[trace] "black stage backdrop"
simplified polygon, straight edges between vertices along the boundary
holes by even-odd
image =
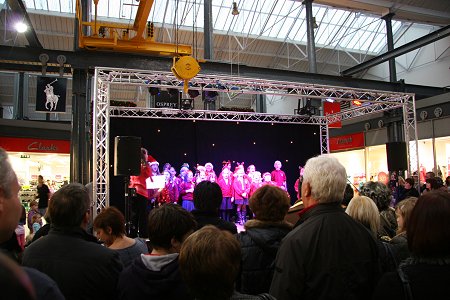
[[[222,161],[231,161],[233,171],[237,162],[244,163],[245,170],[250,164],[254,164],[261,173],[273,171],[274,160],[280,160],[287,177],[288,190],[293,202],[297,198],[293,187],[296,180],[299,176],[299,165],[304,165],[308,159],[320,153],[320,143],[319,126],[310,125],[278,124],[248,122],[173,120],[134,118],[110,118],[110,204],[120,209],[124,209],[124,177],[114,177],[114,136],[140,136],[142,140],[142,146],[159,162],[160,170],[167,161],[179,172],[181,165],[185,162],[189,163],[191,171],[198,164],[203,165],[208,162],[213,163],[215,172],[218,176],[222,168]]]

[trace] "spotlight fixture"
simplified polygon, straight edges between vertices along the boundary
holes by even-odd
[[[15,24],[15,28],[17,32],[22,33],[24,33],[28,28],[27,24],[26,24],[23,22],[19,22]]]
[[[184,110],[191,110],[193,107],[193,99],[191,99],[185,98],[187,99],[182,99],[181,102],[181,109]]]
[[[314,16],[312,19],[312,26],[315,30],[316,29],[319,27],[316,21],[316,19]]]
[[[237,2],[233,2],[232,11],[232,15],[237,16],[235,15],[239,15],[238,7],[237,6]]]
[[[150,95],[155,96],[159,95],[160,93],[160,89],[156,87],[149,87],[149,90],[148,88]]]
[[[188,90],[188,94],[191,98],[195,98],[200,95],[200,92],[197,90]]]
[[[205,100],[214,101],[217,96],[218,96],[218,92],[216,91],[205,91]]]

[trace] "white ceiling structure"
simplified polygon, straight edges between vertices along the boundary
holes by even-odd
[[[423,1],[415,0],[392,1],[370,0],[342,1],[326,1],[318,0],[313,3],[313,13],[318,27],[315,31],[316,53],[318,68],[318,73],[337,75],[343,70],[374,57],[386,51],[386,35],[385,22],[379,17],[390,11],[396,14],[393,24],[394,43],[407,32],[419,27],[431,32],[450,23],[450,1],[444,0]],[[236,64],[300,71],[308,71],[305,5],[300,1],[285,0],[273,1],[266,0],[246,1],[237,1],[240,15],[232,15],[232,0],[212,0],[214,38],[213,36],[214,60]],[[155,22],[156,41],[161,42],[175,43],[175,29],[178,28],[178,42],[198,46],[194,50],[199,59],[203,58],[203,8],[204,0],[155,0],[148,20]],[[34,28],[41,43],[45,49],[74,50],[74,17],[76,0],[24,0]],[[98,18],[110,22],[133,23],[137,9],[138,0],[98,0]],[[0,0],[0,6],[3,6],[0,23],[1,45],[23,46],[27,44],[22,35],[10,30],[8,20],[8,10],[7,1]]]
[[[404,42],[409,33],[416,30],[421,36],[450,24],[450,0],[314,0],[313,5],[313,14],[318,26],[314,30],[316,46],[317,73],[339,76],[342,71],[379,55],[387,51],[385,20],[380,18],[387,13],[394,13],[393,23],[394,45]],[[234,68],[244,65],[303,72],[308,72],[309,66],[307,52],[306,23],[305,5],[300,1],[284,0],[273,1],[265,0],[246,1],[237,0],[239,15],[232,15],[232,0],[212,0],[213,20],[213,60],[228,63]],[[194,56],[199,59],[203,59],[204,48],[203,27],[204,16],[203,11],[204,0],[155,0],[148,20],[155,23],[155,40],[159,42],[188,44],[194,46]],[[76,0],[23,0],[35,31],[44,49],[67,50],[74,50],[74,24]],[[138,0],[98,0],[98,16],[101,21],[132,24],[137,10]],[[28,45],[24,35],[16,32],[12,27],[12,16],[7,0],[0,0],[0,45],[22,47]],[[0,104],[5,96],[3,91],[12,88],[0,83]],[[450,56],[450,46],[444,51]],[[359,74],[362,78],[365,73]]]

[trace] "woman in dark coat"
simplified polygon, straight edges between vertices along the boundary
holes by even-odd
[[[249,203],[250,208],[255,215],[254,219],[247,221],[244,226],[245,230],[237,235],[242,250],[241,271],[235,288],[242,293],[254,295],[270,291],[269,290],[273,275],[275,258],[281,241],[292,228],[291,224],[283,220],[290,206],[290,201],[286,193],[278,187],[270,185],[266,185],[256,190],[252,196]]]
[[[450,271],[450,194],[442,191],[432,191],[421,196],[418,200],[411,214],[410,220],[407,225],[407,234],[408,246],[411,253],[411,257],[404,261],[400,266],[396,272],[391,272],[387,273],[381,278],[373,295],[373,299],[393,299],[397,300],[402,299],[446,299],[450,293],[450,287],[449,283]]]

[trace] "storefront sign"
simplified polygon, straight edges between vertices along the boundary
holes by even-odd
[[[357,149],[364,148],[364,133],[360,132],[362,133],[357,133],[346,135],[334,137],[329,138],[329,144],[330,150],[331,152],[335,152],[345,150]]]
[[[53,140],[30,138],[0,137],[0,147],[4,148],[6,151],[17,152],[27,152],[50,153],[70,153],[70,141],[64,140]]]

